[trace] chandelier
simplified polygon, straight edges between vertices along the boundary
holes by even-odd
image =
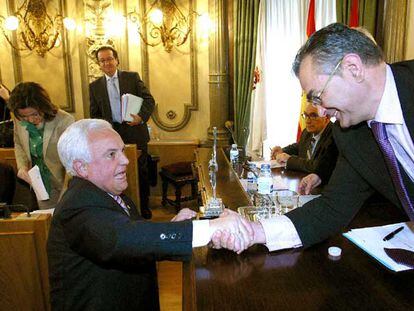
[[[25,0],[23,3],[13,15],[6,18],[0,15],[0,28],[7,42],[15,49],[21,51],[35,51],[39,56],[44,57],[45,53],[57,46],[60,40],[60,35],[63,25],[70,30],[76,27],[74,20],[69,18],[63,18],[59,13],[52,17],[48,13],[45,5],[42,0]],[[16,36],[16,41],[13,36],[14,32]]]
[[[179,8],[174,0],[155,0],[150,5],[148,10],[142,16],[134,10],[134,11],[128,14],[129,20],[137,24],[138,32],[143,42],[148,45],[153,47],[162,43],[166,52],[171,52],[174,47],[179,47],[185,43],[192,29],[191,25],[193,16],[197,12],[191,12],[187,15],[184,15],[181,9]]]

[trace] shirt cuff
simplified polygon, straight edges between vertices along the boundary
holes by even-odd
[[[207,245],[210,242],[211,238],[209,222],[209,220],[194,220],[193,222],[192,220],[193,228],[193,234],[192,247],[199,247]]]
[[[271,251],[279,250],[289,248],[294,248],[301,247],[302,243],[296,230],[293,224],[289,218],[285,216],[278,217],[260,220],[265,233],[266,241],[265,246]]]

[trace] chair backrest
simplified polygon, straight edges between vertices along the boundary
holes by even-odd
[[[128,188],[124,192],[128,197],[132,199],[137,207],[139,213],[140,210],[139,187],[138,162],[138,159],[142,152],[136,148],[138,147],[134,144],[127,144],[125,147],[125,154],[129,161],[127,169],[127,174]]]

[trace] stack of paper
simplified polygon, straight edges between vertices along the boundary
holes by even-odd
[[[142,105],[143,99],[143,98],[130,94],[126,94],[122,95],[121,100],[121,109],[122,121],[132,122],[134,120],[133,119],[130,114],[138,114],[140,111]]]
[[[414,251],[414,223],[407,222],[405,223],[400,223],[383,226],[373,227],[358,229],[353,229],[343,235],[381,263],[389,269],[397,272],[411,269],[411,267],[396,262],[385,253],[384,248],[399,248]],[[400,227],[404,228],[391,239],[387,241],[383,241],[384,237],[395,230]]]
[[[36,164],[33,168],[28,171],[29,176],[31,181],[31,185],[36,195],[37,200],[40,201],[47,200],[49,199],[49,195],[47,192],[43,182],[41,176],[39,167]]]

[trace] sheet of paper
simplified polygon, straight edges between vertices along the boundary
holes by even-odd
[[[288,185],[285,183],[281,177],[282,176],[276,176],[274,177],[273,178],[273,190],[283,190],[288,189]]]
[[[143,98],[130,94],[126,94],[122,95],[121,102],[121,113],[124,121],[130,122],[134,120],[133,119],[130,115],[131,114],[138,114],[142,106],[143,100]]]
[[[302,206],[308,202],[318,197],[320,197],[320,195],[300,195],[299,198],[299,207]]]
[[[385,253],[384,248],[400,248],[412,251],[414,251],[414,223],[406,222],[382,226],[357,229],[353,229],[343,235],[381,263],[389,269],[397,272],[411,269],[410,267],[397,263]],[[394,236],[391,240],[383,241],[383,238],[388,234],[403,225],[403,230]]]
[[[51,214],[53,215],[55,209],[53,208],[50,209],[36,210],[30,213],[33,214]]]
[[[36,164],[33,168],[28,171],[31,181],[31,185],[36,195],[37,200],[40,201],[48,200],[49,199],[49,195],[47,192],[41,177],[40,171],[38,166]]]

